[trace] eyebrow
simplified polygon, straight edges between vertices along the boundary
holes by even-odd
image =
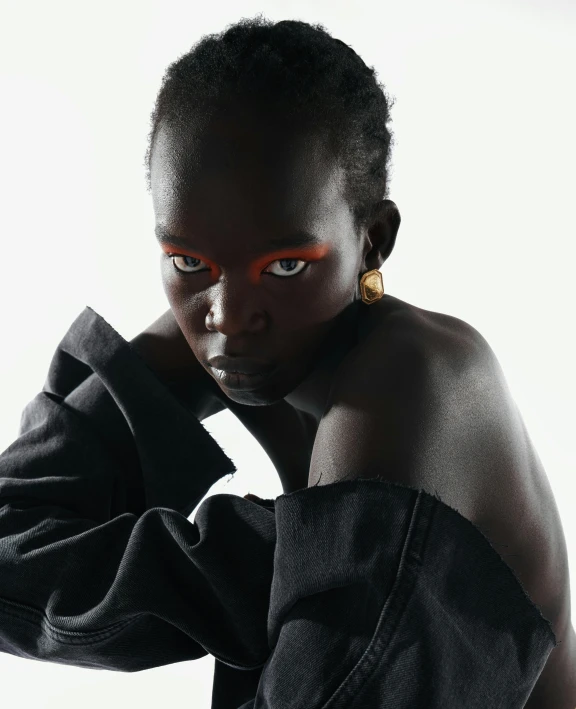
[[[274,248],[293,248],[318,245],[324,242],[320,236],[308,232],[304,230],[299,230],[287,236],[274,236],[269,239],[268,244]],[[156,236],[161,242],[171,244],[185,248],[189,248],[190,244],[187,240],[171,233],[164,226],[158,225],[154,228]]]

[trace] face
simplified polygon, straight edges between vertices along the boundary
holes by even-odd
[[[177,322],[196,357],[228,397],[242,404],[263,405],[274,403],[299,387],[312,373],[327,337],[345,318],[345,313],[357,302],[359,276],[365,251],[354,229],[350,207],[343,197],[344,174],[327,152],[321,139],[313,135],[290,136],[253,120],[215,120],[195,136],[160,125],[151,156],[151,177],[157,236],[161,250],[161,272],[164,289]],[[223,378],[220,370],[210,365],[210,359],[221,356],[248,358],[275,370],[260,379],[237,377]]]

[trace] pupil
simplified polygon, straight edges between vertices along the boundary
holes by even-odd
[[[281,262],[283,264],[283,268],[286,263],[295,263],[295,259],[282,259]],[[295,267],[295,265],[291,266],[293,267],[286,269],[290,271],[294,269]]]

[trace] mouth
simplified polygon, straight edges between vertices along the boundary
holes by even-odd
[[[218,355],[210,358],[206,361],[208,365],[217,370],[226,372],[250,375],[255,374],[259,374],[267,372],[274,367],[271,363],[264,361],[245,357],[237,356]]]
[[[239,390],[248,391],[259,388],[262,384],[268,381],[273,373],[276,371],[276,367],[259,372],[249,373],[226,371],[219,369],[215,367],[211,367],[215,373],[217,380],[227,388],[233,390]]]

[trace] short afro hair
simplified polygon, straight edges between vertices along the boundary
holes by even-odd
[[[220,109],[236,101],[250,100],[294,121],[294,125],[310,125],[322,132],[345,173],[345,197],[352,208],[356,230],[367,225],[379,203],[388,196],[390,155],[392,135],[387,126],[393,101],[388,97],[384,86],[377,81],[374,67],[368,67],[351,47],[330,35],[322,25],[295,20],[269,21],[260,14],[253,18],[243,18],[220,33],[205,36],[166,69],[150,120],[151,125],[145,159],[147,190],[151,191],[150,163],[153,144],[161,121],[184,128],[193,121],[201,125]]]

